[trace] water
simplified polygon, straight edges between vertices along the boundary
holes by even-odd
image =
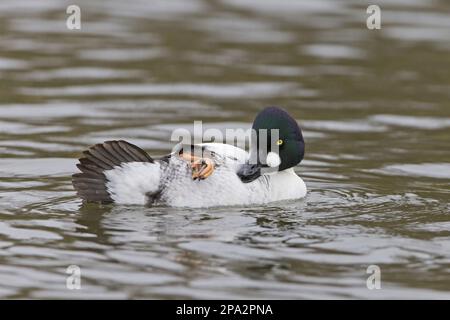
[[[448,1],[378,1],[382,9],[382,30],[372,31],[365,28],[366,8],[357,1],[226,0],[164,1],[78,1],[82,11],[82,31],[66,30],[66,1],[2,0],[0,7],[0,298],[429,298],[450,298],[450,207],[449,203],[450,75],[450,7]],[[303,126],[308,150],[304,162],[296,169],[306,182],[310,192],[305,200],[255,207],[202,209],[146,208],[131,206],[82,205],[72,189],[70,178],[81,151],[91,144],[119,137],[139,145],[155,156],[171,150],[170,133],[177,127],[191,127],[194,120],[204,120],[204,126],[223,128],[248,128],[257,110],[273,104],[285,107]],[[66,289],[66,267],[75,264],[82,269],[82,290]],[[373,263],[381,268],[382,290],[368,290],[366,268]]]

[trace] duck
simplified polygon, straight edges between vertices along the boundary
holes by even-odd
[[[211,142],[192,144],[181,142],[176,145],[168,155],[153,157],[139,147],[124,140],[113,140],[94,145],[85,150],[77,165],[80,172],[73,174],[72,182],[78,196],[85,202],[93,202],[105,204],[160,206],[197,208],[208,207],[264,205],[273,202],[300,199],[307,195],[307,185],[293,169],[303,160],[305,152],[305,144],[302,131],[296,120],[280,107],[272,106],[264,109],[257,114],[252,125],[252,134],[248,151],[230,144]]]

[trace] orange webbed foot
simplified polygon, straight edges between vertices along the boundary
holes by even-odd
[[[189,153],[183,153],[179,154],[181,158],[190,162],[192,169],[192,176],[193,180],[203,180],[207,178],[213,174],[215,167],[214,162],[212,159],[205,157],[198,157],[193,155]]]

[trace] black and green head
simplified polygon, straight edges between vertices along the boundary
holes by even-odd
[[[243,182],[252,182],[263,174],[269,174],[278,171],[282,171],[293,167],[300,163],[303,159],[305,150],[305,145],[302,132],[296,120],[289,115],[286,111],[278,107],[268,107],[259,113],[254,120],[252,128],[252,135],[249,161],[241,166],[237,173]]]

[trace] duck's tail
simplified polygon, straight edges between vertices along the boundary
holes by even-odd
[[[145,171],[132,169],[154,164],[154,160],[144,151],[138,147],[123,140],[118,141],[107,141],[101,144],[97,144],[83,152],[84,157],[80,158],[77,167],[81,172],[73,175],[72,183],[79,197],[88,202],[110,203],[115,201],[117,185],[126,188],[126,182],[131,183],[130,175],[146,175]],[[155,180],[152,184],[159,183]],[[155,171],[156,167],[150,170]]]

